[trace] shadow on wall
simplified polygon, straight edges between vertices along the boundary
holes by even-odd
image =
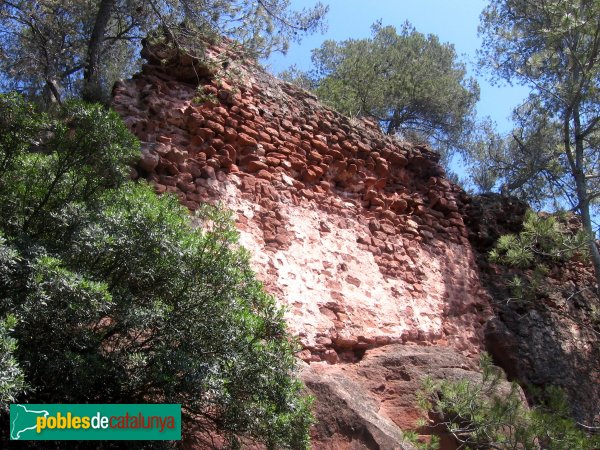
[[[557,386],[566,391],[573,414],[578,421],[589,424],[600,418],[600,332],[594,330],[590,320],[591,312],[589,305],[597,301],[586,287],[595,283],[590,268],[571,261],[567,267],[552,267],[547,279],[550,287],[547,293],[539,295],[535,302],[508,301],[511,295],[506,283],[514,274],[514,270],[490,264],[486,256],[500,235],[520,231],[527,205],[513,198],[502,197],[498,195],[488,195],[475,198],[467,209],[465,221],[470,229],[470,240],[477,252],[479,274],[491,297],[494,316],[485,326],[485,346],[497,365],[503,368],[509,379],[519,382],[525,389],[530,401],[537,401],[531,387],[542,388]],[[579,295],[570,295],[582,290]]]

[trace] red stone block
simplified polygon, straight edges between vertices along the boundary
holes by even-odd
[[[267,132],[263,131],[260,131],[259,130],[257,139],[260,141],[270,143],[271,141],[271,137]]]
[[[218,91],[218,90],[215,86],[208,84],[207,84],[202,87],[203,92],[208,95],[216,95]]]
[[[270,135],[270,136],[279,138],[279,132],[275,129],[271,127],[266,127],[264,131]]]
[[[196,134],[201,137],[204,141],[211,139],[215,136],[215,132],[212,129],[208,128],[200,128],[195,130],[195,134]]]
[[[396,212],[397,213],[401,213],[405,211],[408,205],[407,201],[404,199],[396,199],[392,203],[391,202],[390,209]]]
[[[265,158],[265,161],[267,165],[275,167],[280,165],[281,159],[271,156],[273,154],[269,154],[269,156]]]
[[[306,168],[306,163],[301,159],[293,155],[291,155],[288,159],[290,163],[292,168],[296,170],[302,170]]]
[[[259,138],[259,133],[253,128],[250,127],[246,125],[240,125],[237,130],[239,134],[243,133],[255,139]]]
[[[138,163],[139,167],[149,173],[153,172],[159,163],[159,156],[156,154],[149,151],[142,151],[141,157]]]
[[[212,139],[210,143],[213,148],[218,151],[223,148],[225,144],[223,140],[217,137],[213,139]]]
[[[235,119],[231,117],[228,117],[225,121],[225,125],[234,129],[236,129],[238,126],[238,121]]]
[[[255,139],[248,135],[243,133],[239,133],[237,139],[238,144],[241,146],[255,146],[257,145],[257,141]]]
[[[221,125],[221,124],[211,120],[207,120],[205,124],[206,126],[207,127],[214,131],[217,135],[223,135],[225,130],[223,125]]]
[[[215,179],[216,177],[215,170],[212,166],[208,166],[208,165],[202,168],[202,177],[208,179]]]
[[[327,153],[329,150],[328,145],[324,142],[318,139],[312,139],[311,142],[312,147],[316,149],[318,151],[323,153]]]
[[[383,207],[385,206],[385,202],[380,198],[374,198],[370,200],[370,202],[371,206],[377,208]]]
[[[166,192],[167,190],[167,186],[161,184],[155,183],[154,184],[154,189],[157,194],[162,194]]]
[[[307,168],[302,174],[302,181],[309,183],[313,183],[317,181],[319,177],[317,173],[311,168]]]
[[[225,127],[223,138],[226,143],[232,143],[236,141],[237,139],[237,135],[238,135],[236,130],[230,127]]]
[[[300,192],[301,195],[309,199],[310,199],[314,198],[314,194],[311,190],[307,189],[301,189]]]
[[[255,114],[254,114],[246,109],[241,109],[239,113],[239,115],[245,119],[246,120],[252,120],[255,118]]]
[[[268,170],[269,166],[263,162],[259,160],[251,160],[247,162],[246,167],[249,172],[257,172],[261,170]]]
[[[220,106],[212,109],[212,112],[221,116],[225,118],[229,116],[229,112],[224,107],[220,107]]]

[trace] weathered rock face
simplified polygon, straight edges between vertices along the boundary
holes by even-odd
[[[316,399],[314,411],[318,420],[312,431],[313,448],[335,450],[416,450],[415,446],[403,440],[403,431],[414,428],[415,422],[423,416],[415,407],[418,401],[418,393],[426,377],[433,379],[458,380],[468,380],[474,383],[481,383],[482,377],[475,359],[466,357],[449,347],[393,344],[368,351],[360,362],[353,364],[305,364],[301,371],[301,375],[307,388]],[[430,426],[420,430],[424,435],[420,437],[427,440],[432,433],[440,438],[440,450],[457,449],[456,443],[448,432],[431,419]],[[184,448],[221,448],[223,443],[213,435],[209,434],[199,441],[197,436]],[[511,391],[511,385],[506,382],[501,382],[500,387],[502,393]],[[262,446],[249,444],[243,448],[250,450],[263,450]]]
[[[226,54],[234,63],[219,72],[196,63],[192,72],[180,66],[192,63],[169,49],[143,49],[149,61],[138,76],[115,85],[113,105],[142,143],[142,156],[134,175],[149,179],[159,193],[172,192],[192,211],[202,202],[220,202],[234,211],[242,244],[252,252],[254,268],[267,287],[286,308],[291,331],[299,337],[304,349],[297,355],[308,364],[302,376],[317,398],[316,411],[319,422],[314,431],[315,448],[351,449],[374,448],[411,448],[401,441],[401,429],[414,428],[419,414],[413,395],[425,373],[445,377],[457,372],[474,374],[473,358],[491,341],[489,321],[497,311],[488,292],[487,273],[482,255],[499,231],[486,228],[487,216],[456,186],[445,179],[436,154],[426,148],[384,137],[373,122],[348,119],[321,105],[312,95],[271,77],[251,64],[235,63],[236,54]],[[207,57],[217,61],[222,49],[208,48]]]
[[[491,264],[487,260],[486,255],[499,235],[520,231],[527,205],[517,200],[496,195],[489,195],[475,198],[466,209],[465,221],[470,225],[470,239],[478,252],[477,260],[482,281],[495,300],[491,302],[496,317],[485,325],[486,348],[498,365],[502,367],[510,379],[518,381],[522,386],[543,388],[551,385],[563,388],[568,394],[574,415],[581,423],[600,424],[600,321],[595,316],[593,305],[598,305],[598,300],[591,288],[594,284],[594,275],[590,265],[576,259],[570,260],[568,266],[548,261],[549,271],[546,280],[547,286],[540,290],[534,302],[506,301],[512,296],[505,281],[516,274],[527,278],[527,271],[521,273]],[[580,229],[580,224],[576,217],[572,217],[566,225],[573,231]]]
[[[402,442],[402,431],[414,428],[415,422],[423,415],[415,408],[418,393],[426,376],[435,379],[466,379],[476,382],[482,380],[475,361],[448,347],[407,345],[391,345],[367,352],[359,363],[352,365],[341,364],[333,365],[315,364],[304,370],[303,377],[307,386],[318,400],[316,414],[321,419],[315,426],[314,435],[321,448],[334,449],[413,449],[410,445]],[[440,434],[442,449],[456,448],[449,436]]]

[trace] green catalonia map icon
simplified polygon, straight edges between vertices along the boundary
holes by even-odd
[[[46,418],[49,414],[49,412],[45,410],[32,410],[23,405],[17,404],[11,405],[10,412],[10,436],[12,440],[28,439],[30,434],[36,434],[37,418],[41,416]]]

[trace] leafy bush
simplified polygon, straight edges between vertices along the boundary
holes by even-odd
[[[503,377],[500,369],[493,366],[489,357],[485,355],[481,358],[482,378],[480,382],[465,380],[445,380],[437,381],[427,380],[421,393],[421,405],[424,410],[434,413],[440,420],[437,426],[441,426],[453,435],[461,449],[488,449],[507,450],[512,449],[535,450],[587,450],[598,448],[600,441],[598,437],[591,437],[578,428],[575,422],[570,418],[567,404],[561,390],[554,388],[546,389],[544,402],[537,406],[529,408],[521,397],[519,387],[514,383],[502,386]]]
[[[16,397],[23,392],[25,386],[23,373],[14,355],[17,348],[17,341],[9,335],[16,325],[16,319],[13,315],[9,315],[0,321],[0,404],[7,404],[15,400]],[[6,411],[0,410],[1,413]]]
[[[0,108],[18,111],[1,123],[0,157],[7,162],[0,189],[0,227],[7,241],[0,241],[0,279],[0,317],[12,317],[10,333],[0,326],[0,345],[5,345],[13,359],[0,360],[1,377],[14,372],[7,396],[18,394],[20,369],[29,388],[24,400],[29,402],[110,403],[179,402],[198,431],[219,429],[233,446],[241,435],[280,448],[306,448],[310,422],[309,401],[301,396],[301,385],[292,376],[295,367],[294,344],[286,330],[282,312],[250,271],[248,253],[237,245],[237,235],[229,214],[216,207],[202,207],[193,224],[188,212],[171,196],[157,196],[149,185],[127,181],[128,164],[138,152],[138,145],[115,114],[93,105],[69,103],[55,119],[36,114],[23,100],[13,96],[0,96]],[[27,134],[19,126],[32,123]]]

